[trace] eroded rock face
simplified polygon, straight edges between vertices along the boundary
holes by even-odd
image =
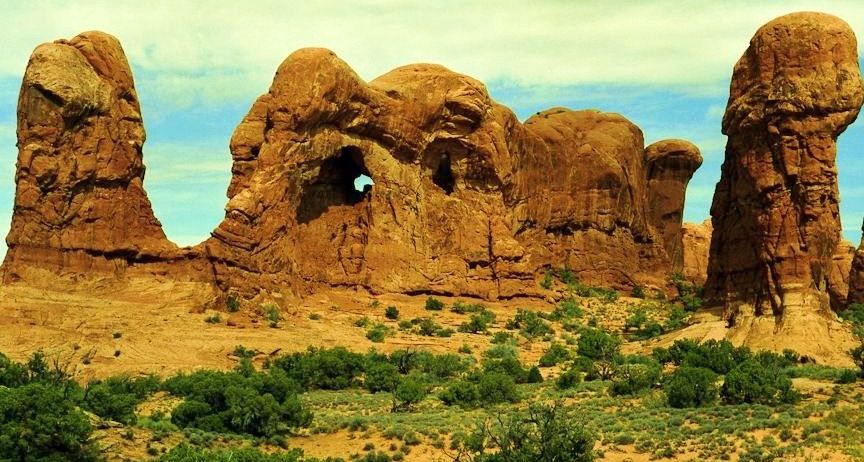
[[[848,279],[848,294],[847,303],[864,303],[864,235],[862,235],[862,240],[853,257]],[[862,225],[862,232],[864,232],[864,225]]]
[[[710,243],[713,229],[711,220],[707,219],[700,224],[692,223],[684,223],[682,227],[682,243],[683,264],[681,272],[685,279],[690,282],[700,286],[704,286],[707,276]]]
[[[839,311],[845,308],[847,304],[847,298],[849,290],[850,274],[854,258],[856,254],[856,248],[852,243],[845,240],[841,240],[831,261],[831,266],[828,277],[828,282],[827,286],[831,307],[834,311]]]
[[[655,228],[655,217],[680,216],[686,179],[698,163],[675,160],[699,151],[684,142],[674,142],[649,164],[641,130],[621,115],[557,108],[537,114],[522,125],[510,110],[492,101],[482,83],[439,66],[422,64],[400,67],[366,84],[330,50],[304,49],[291,54],[280,66],[268,92],[257,99],[231,138],[233,165],[225,218],[208,240],[192,249],[179,249],[167,241],[143,191],[143,127],[129,67],[115,38],[97,32],[39,47],[28,65],[19,106],[19,166],[15,213],[5,268],[7,279],[20,278],[24,268],[40,268],[63,272],[101,271],[122,274],[132,270],[212,282],[223,290],[253,295],[260,290],[307,292],[323,286],[362,287],[374,292],[454,294],[490,298],[540,294],[537,282],[548,268],[567,265],[586,283],[625,288],[635,284],[663,286],[672,270],[663,237],[675,234]],[[662,181],[671,202],[654,214],[647,192],[649,181]],[[367,175],[374,184],[358,189],[354,180]]]
[[[725,160],[711,210],[714,225],[706,289],[708,297],[724,305],[727,319],[734,325],[753,325],[765,320],[765,332],[787,339],[829,335],[819,316],[830,319],[829,295],[834,289],[830,271],[840,238],[836,158],[836,139],[857,116],[864,97],[858,62],[856,38],[847,24],[838,18],[821,13],[795,13],[775,19],[759,29],[734,69],[729,100],[723,122],[723,132],[728,135]]]
[[[119,42],[112,36],[98,32],[86,32],[74,38],[41,45],[33,52],[26,69],[18,102],[18,155],[15,204],[4,267],[5,280],[14,280],[30,267],[40,267],[62,272],[85,273],[91,271],[122,272],[134,262],[166,261],[177,257],[175,246],[166,239],[143,188],[144,168],[141,151],[145,136],[138,100],[129,66]]]
[[[672,264],[673,271],[682,272],[684,268],[684,253],[682,245],[682,227],[686,188],[694,172],[701,166],[703,159],[697,146],[685,140],[664,140],[652,144],[645,149],[648,180],[647,186],[649,217],[650,223],[661,234],[665,250]]]
[[[521,125],[510,110],[493,102],[481,82],[434,65],[413,65],[397,69],[366,84],[330,50],[308,49],[291,54],[280,67],[269,92],[258,99],[231,139],[234,166],[226,217],[204,246],[214,258],[218,282],[226,288],[242,286],[248,278],[278,283],[361,286],[377,292],[430,292],[504,298],[536,291],[536,278],[549,266],[569,265],[585,282],[621,286],[647,281],[660,284],[670,269],[658,237],[647,221],[646,178],[642,131],[621,116],[594,111],[546,110]],[[375,183],[366,191],[354,190],[354,179],[363,173]]]

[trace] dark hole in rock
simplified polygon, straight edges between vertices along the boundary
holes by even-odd
[[[436,170],[432,177],[433,183],[442,189],[445,193],[449,195],[454,191],[455,181],[451,166],[451,161],[449,155],[445,154],[440,161]]]
[[[368,171],[365,166],[361,152],[358,148],[350,146],[342,148],[336,156],[326,159],[321,165],[318,176],[311,184],[307,185],[302,194],[297,211],[297,221],[302,224],[307,223],[319,217],[331,206],[349,206],[357,204],[367,198],[371,191],[373,183]]]

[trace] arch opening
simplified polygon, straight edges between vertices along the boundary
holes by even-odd
[[[344,206],[353,206],[369,198],[374,183],[365,165],[361,151],[354,146],[342,147],[338,154],[323,161],[319,169],[318,176],[304,188],[297,211],[297,221],[302,224],[307,223],[319,217],[331,207]]]
[[[432,179],[433,183],[444,191],[448,195],[453,193],[455,185],[455,180],[452,169],[451,160],[449,154],[445,153],[440,160],[434,174],[433,174]]]

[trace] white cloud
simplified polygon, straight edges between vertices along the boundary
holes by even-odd
[[[414,62],[436,62],[486,81],[505,78],[522,85],[569,85],[603,83],[675,85],[697,91],[725,92],[731,69],[757,27],[772,18],[795,10],[820,10],[838,14],[859,30],[864,29],[864,2],[793,0],[781,2],[717,1],[588,2],[454,1],[363,1],[350,4],[342,1],[288,2],[274,0],[241,2],[177,2],[165,0],[150,2],[114,1],[73,2],[51,1],[7,2],[0,9],[0,40],[5,46],[0,60],[0,75],[21,75],[30,52],[37,44],[96,28],[119,36],[134,66],[162,81],[161,91],[179,93],[179,98],[166,98],[187,105],[189,87],[206,101],[237,97],[248,98],[251,87],[263,92],[281,60],[297,48],[320,45],[334,50],[368,80],[395,67]],[[206,72],[206,83],[195,82],[188,76]]]

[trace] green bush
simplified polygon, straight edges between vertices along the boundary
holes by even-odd
[[[557,388],[561,390],[569,389],[574,387],[582,382],[583,372],[575,368],[571,368],[560,375],[559,376],[555,383]]]
[[[665,379],[663,386],[669,405],[676,408],[698,407],[714,403],[717,397],[718,391],[716,383],[716,374],[710,369],[695,367],[682,366]]]
[[[684,354],[680,364],[694,367],[701,367],[709,369],[719,374],[725,374],[732,370],[736,365],[741,363],[752,357],[750,350],[746,347],[736,348],[728,340],[721,340],[719,341],[711,339],[691,349],[692,345],[684,343],[681,344],[682,348],[688,350]]]
[[[539,359],[539,367],[551,367],[564,362],[570,359],[571,355],[570,351],[563,345],[557,342],[552,342],[550,346]]]
[[[235,294],[229,294],[227,297],[226,304],[227,310],[232,313],[239,311],[241,305],[239,297]]]
[[[614,395],[633,395],[652,387],[660,381],[661,373],[661,369],[658,363],[651,361],[640,363],[628,363],[616,365],[614,369],[610,391]]]
[[[766,366],[753,359],[749,359],[738,365],[727,374],[721,391],[722,395],[727,402],[732,404],[747,403],[773,405],[781,403],[794,403],[801,397],[792,387],[791,379],[781,370]]]
[[[557,304],[551,315],[551,319],[559,321],[576,318],[581,318],[584,314],[584,312],[577,300],[571,297],[568,297]]]
[[[356,384],[357,380],[364,370],[365,359],[363,355],[351,352],[343,347],[337,347],[330,349],[320,349],[311,347],[305,352],[301,352],[285,355],[268,362],[267,367],[281,369],[305,390],[314,389],[339,390],[348,388]]]
[[[425,303],[425,309],[431,311],[440,311],[444,309],[445,304],[437,299],[432,297],[428,297]]]
[[[518,350],[514,347],[510,345],[495,345],[484,353],[483,366],[484,372],[489,373],[495,372],[504,374],[510,376],[517,383],[527,383],[528,371],[520,361],[518,355]]]
[[[376,323],[366,331],[366,338],[375,343],[382,343],[390,332],[390,330],[385,325],[380,323]]]
[[[562,405],[531,405],[526,414],[517,414],[506,417],[501,416],[495,421],[482,424],[462,444],[462,449],[476,462],[590,462],[594,460],[594,439],[578,418],[567,414]]]
[[[81,403],[82,407],[101,417],[126,424],[132,424],[136,422],[135,409],[138,404],[160,387],[160,381],[154,376],[149,376],[144,378],[134,379],[127,376],[119,376],[89,383],[84,392],[83,398]]]
[[[394,391],[394,395],[393,410],[410,410],[416,404],[423,400],[428,395],[428,390],[422,382],[416,378],[408,376],[402,379]]]
[[[495,404],[509,402],[511,403],[518,402],[520,398],[514,379],[509,375],[498,372],[489,372],[481,375],[477,383],[480,400],[485,404]]]
[[[101,459],[97,447],[88,440],[93,430],[87,418],[64,393],[61,387],[53,384],[36,382],[12,388],[0,388],[0,460],[32,462],[41,461],[67,461],[76,462],[97,461]]]
[[[542,374],[537,366],[533,366],[528,372],[526,382],[529,383],[542,383],[544,380]]]
[[[366,367],[364,382],[364,387],[372,393],[383,391],[391,392],[395,390],[399,383],[400,379],[400,374],[398,368],[394,365],[388,362],[378,361],[371,361]]]
[[[646,295],[644,287],[639,285],[635,285],[632,290],[631,292],[631,296],[635,298],[643,299],[647,296]]]
[[[522,336],[530,340],[550,334],[555,333],[547,321],[541,318],[537,312],[528,310],[518,309],[516,315],[506,323],[505,328],[512,330],[518,329]]]
[[[479,304],[468,304],[458,301],[452,305],[451,310],[453,312],[459,314],[478,313],[476,312],[488,311],[483,305]]]
[[[199,448],[183,443],[173,448],[159,458],[156,462],[314,462],[318,459],[304,458],[302,450],[296,449],[286,452],[267,454],[255,448],[241,448],[209,449]],[[336,459],[326,459],[330,462],[336,462]]]
[[[390,305],[392,306],[388,306],[385,310],[385,316],[387,319],[394,320],[398,320],[399,318],[399,312],[398,307]]]
[[[581,331],[577,344],[579,354],[588,358],[595,360],[609,360],[618,354],[621,345],[621,341],[618,337],[596,328],[586,328]]]
[[[472,408],[480,405],[480,395],[478,387],[475,383],[465,380],[458,380],[449,384],[443,392],[439,395],[439,399],[444,403],[448,405],[457,405],[464,408]]]
[[[487,331],[490,324],[494,323],[496,316],[490,311],[485,310],[472,314],[469,321],[460,325],[458,330],[459,332],[479,334]]]
[[[490,342],[493,344],[512,344],[516,342],[515,338],[512,333],[504,331],[498,331],[493,334]]]
[[[427,352],[422,352],[418,354],[417,367],[423,372],[435,379],[441,380],[450,378],[461,374],[467,371],[471,366],[471,361],[456,354],[448,353],[437,355]]]
[[[184,401],[172,414],[172,423],[182,427],[192,427],[215,432],[227,431],[258,436],[273,436],[282,434],[294,428],[308,426],[312,418],[312,414],[302,406],[297,396],[299,386],[281,369],[277,368],[265,373],[250,371],[247,376],[237,372],[198,371],[192,374],[175,376],[165,381],[164,388],[175,395],[185,397]]]

